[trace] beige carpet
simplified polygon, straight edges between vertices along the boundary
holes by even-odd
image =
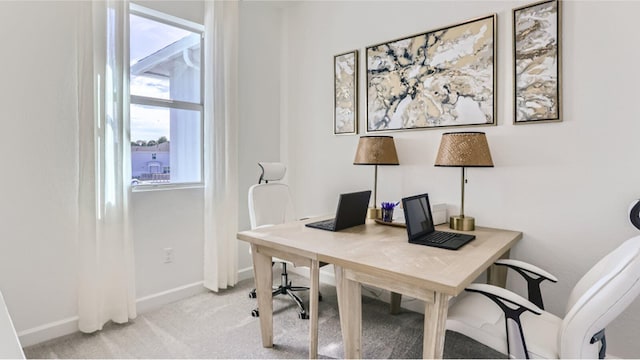
[[[266,349],[261,346],[259,320],[250,316],[250,312],[256,305],[256,300],[248,298],[248,292],[253,285],[253,280],[244,280],[232,289],[217,294],[210,292],[197,295],[140,315],[136,319],[125,325],[108,324],[103,331],[92,334],[77,333],[25,348],[27,358],[128,358],[308,358],[308,320],[298,320],[295,306],[287,297],[279,296],[274,299],[274,348]],[[368,358],[420,358],[422,353],[422,337],[423,315],[405,310],[400,314],[393,316],[388,313],[388,304],[363,296],[363,357]],[[335,287],[321,285],[323,299],[319,307],[319,358],[343,358],[343,352]],[[445,358],[496,358],[504,356],[459,334],[448,332],[445,344]],[[306,279],[293,275],[293,284],[306,285]]]

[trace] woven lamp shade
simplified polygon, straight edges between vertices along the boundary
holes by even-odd
[[[434,166],[465,167],[494,167],[485,133],[481,132],[455,132],[453,133],[443,133],[440,146]]]
[[[360,137],[356,153],[353,164],[356,165],[399,165],[399,163],[393,137],[389,136],[364,136]]]

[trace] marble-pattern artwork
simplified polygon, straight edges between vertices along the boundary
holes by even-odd
[[[515,104],[515,122],[559,120],[559,57],[558,2],[554,0],[514,10]]]
[[[356,108],[357,104],[357,51],[353,51],[345,54],[334,56],[335,79],[334,118],[334,134],[353,134],[357,133],[357,112]]]
[[[496,51],[495,32],[495,14],[483,18],[423,34],[373,46],[367,48],[367,131],[374,131],[455,126],[495,124],[495,55]]]

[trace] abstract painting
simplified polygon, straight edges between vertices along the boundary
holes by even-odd
[[[496,30],[496,14],[405,38],[367,47],[367,132],[379,131],[496,124]]]
[[[528,5],[513,10],[514,48],[514,124],[555,121],[561,121],[560,112],[561,101],[560,70],[560,3],[556,0],[551,0]]]
[[[357,134],[358,125],[357,118],[357,65],[358,63],[357,50],[334,56],[334,134]]]

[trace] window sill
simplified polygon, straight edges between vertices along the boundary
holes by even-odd
[[[133,193],[155,191],[179,190],[186,189],[204,189],[204,183],[184,183],[182,184],[151,184],[135,185],[131,187]]]

